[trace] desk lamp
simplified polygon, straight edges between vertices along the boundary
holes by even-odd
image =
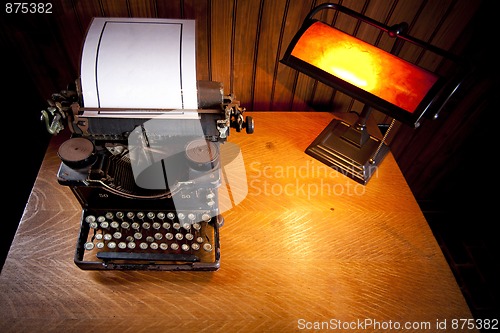
[[[454,55],[424,42],[406,35],[408,24],[402,23],[390,27],[340,5],[326,2],[314,8],[307,16],[299,30],[292,40],[280,62],[330,86],[364,103],[363,108],[356,123],[352,125],[335,118],[306,149],[306,153],[360,183],[365,185],[390,149],[384,142],[396,119],[417,128],[424,115],[436,118],[440,110],[458,88],[462,80],[460,75],[454,75],[448,79],[397,57],[403,41],[407,41],[448,60],[458,61]],[[395,41],[391,52],[387,52],[320,21],[313,19],[314,15],[324,9],[335,9],[388,33]],[[366,128],[366,121],[370,114],[372,107],[394,118],[382,140],[370,135]]]

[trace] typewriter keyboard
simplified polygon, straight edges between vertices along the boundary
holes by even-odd
[[[210,216],[207,212],[195,211],[191,212],[133,211],[92,211],[88,210],[83,213],[82,230],[86,230],[86,235],[80,236],[80,242],[85,256],[94,256],[98,259],[105,262],[163,262],[167,261],[176,262],[214,262],[218,256],[218,234],[213,222],[218,218]]]

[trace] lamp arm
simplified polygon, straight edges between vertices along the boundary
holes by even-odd
[[[333,3],[323,3],[312,9],[308,14],[305,21],[312,20],[314,15],[315,15],[320,11],[326,9],[333,9],[353,17],[361,21],[377,28],[387,33],[391,38],[398,38],[416,45],[424,49],[454,61],[460,61],[460,59],[454,54],[406,34],[408,24],[404,22],[390,26],[384,24],[350,9],[341,5]]]

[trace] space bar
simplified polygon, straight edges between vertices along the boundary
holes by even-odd
[[[177,261],[196,262],[200,261],[199,257],[191,254],[183,254],[161,253],[147,253],[131,252],[133,253],[125,252],[97,252],[97,258],[103,260],[128,260],[151,261]]]

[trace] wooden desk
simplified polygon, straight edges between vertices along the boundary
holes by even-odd
[[[59,163],[56,150],[61,138],[55,137],[48,150],[0,277],[0,332],[78,331],[156,332],[175,331],[296,331],[308,328],[316,322],[327,322],[332,325],[355,325],[345,331],[388,331],[400,324],[429,325],[433,331],[452,331],[452,319],[473,318],[430,229],[392,155],[388,155],[367,186],[363,186],[321,164],[304,153],[305,148],[334,117],[328,113],[255,113],[256,130],[253,135],[232,132],[229,141],[240,146],[246,169],[248,193],[243,201],[224,213],[225,223],[221,230],[221,268],[215,272],[82,271],[72,262],[79,228],[81,208],[69,189],[58,184],[55,176]],[[446,321],[447,330],[436,330],[436,324]]]

